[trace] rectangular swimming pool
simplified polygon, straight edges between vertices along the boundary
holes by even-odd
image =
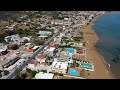
[[[92,66],[93,65],[89,63],[85,63],[83,64],[82,62],[81,66],[84,67],[86,67],[91,68]]]

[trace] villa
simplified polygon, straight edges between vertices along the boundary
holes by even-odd
[[[55,72],[66,74],[67,73],[68,63],[66,62],[53,62],[52,65],[52,71]]]

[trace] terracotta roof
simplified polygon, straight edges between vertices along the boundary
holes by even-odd
[[[45,55],[41,54],[43,55],[39,55],[38,58],[41,59],[45,58]]]
[[[28,63],[33,64],[35,64],[37,62],[33,59]]]
[[[77,53],[81,54],[85,51],[82,50],[77,50]]]
[[[53,48],[58,48],[54,45],[50,45],[46,48],[48,49]]]
[[[47,63],[43,62],[41,64],[45,65]]]

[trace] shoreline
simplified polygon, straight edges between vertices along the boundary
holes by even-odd
[[[90,60],[94,63],[95,71],[90,73],[92,74],[89,76],[88,75],[88,80],[89,78],[92,79],[115,79],[115,77],[111,70],[110,69],[109,65],[110,66],[109,64],[108,64],[97,50],[95,47],[96,44],[100,39],[96,33],[93,29],[92,26],[94,22],[95,20],[96,22],[97,17],[99,17],[103,15],[99,15],[95,17],[94,17],[90,23],[84,28],[83,27],[84,37],[85,42],[88,41],[89,41],[89,44],[86,45],[87,48],[89,48],[89,50],[87,50],[87,54],[88,52],[87,56],[87,60]],[[93,54],[95,55],[91,57],[92,54]]]

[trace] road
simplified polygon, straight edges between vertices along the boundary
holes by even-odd
[[[23,69],[30,61],[31,60],[37,55],[42,52],[43,49],[47,46],[48,46],[51,41],[62,32],[62,28],[60,31],[61,32],[59,32],[54,35],[52,36],[54,37],[52,37],[47,41],[43,44],[43,46],[37,49],[32,55],[31,57],[30,55],[29,59],[28,57],[26,61],[25,59],[25,62],[21,65],[18,67],[16,68],[18,69],[14,69],[6,76],[1,77],[1,79],[13,79],[14,76],[15,78],[16,72],[16,71],[19,72],[23,70]]]

